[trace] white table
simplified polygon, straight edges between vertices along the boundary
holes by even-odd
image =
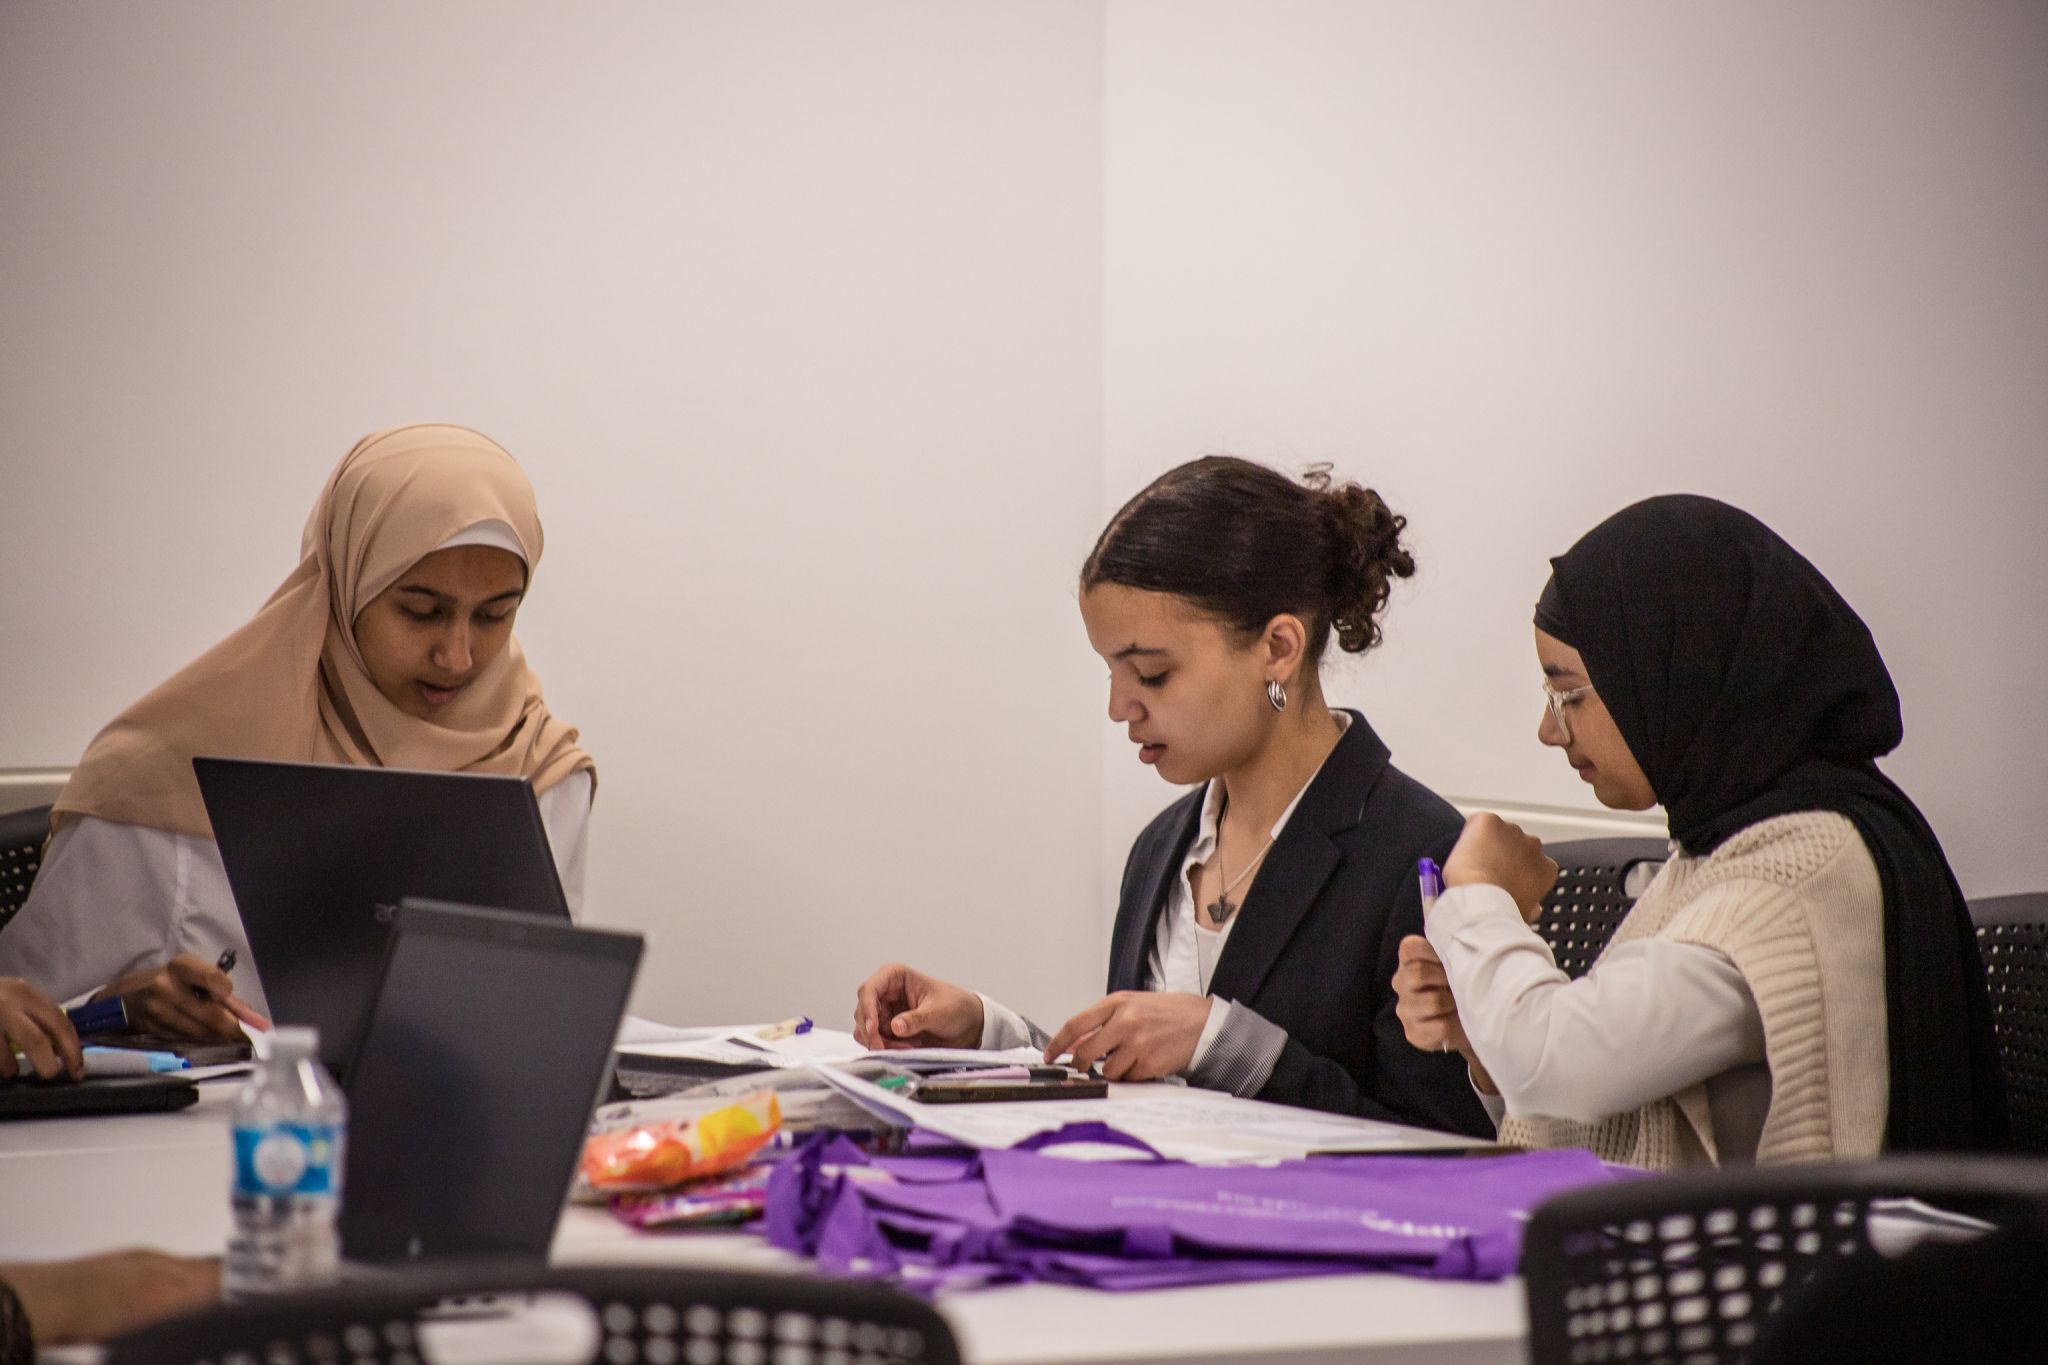
[[[939,1302],[969,1361],[982,1365],[1108,1365],[1112,1362],[1201,1362],[1205,1365],[1398,1361],[1424,1365],[1494,1365],[1522,1360],[1525,1319],[1519,1283],[1479,1284],[1428,1281],[1393,1275],[1347,1274],[1314,1279],[1115,1294],[1040,1284],[954,1295]],[[188,1254],[219,1254],[229,1231],[227,1117],[238,1083],[205,1084],[200,1104],[180,1113],[0,1123],[0,1260],[61,1258],[140,1244]],[[742,1233],[640,1234],[596,1208],[571,1206],[564,1212],[552,1253],[558,1264],[711,1265],[796,1272],[805,1264]]]

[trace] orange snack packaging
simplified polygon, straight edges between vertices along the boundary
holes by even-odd
[[[783,1118],[774,1092],[763,1091],[688,1119],[654,1121],[594,1134],[586,1140],[578,1172],[591,1189],[604,1194],[661,1191],[689,1181],[725,1172],[744,1164],[777,1134]]]

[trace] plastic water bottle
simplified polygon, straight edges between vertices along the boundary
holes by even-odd
[[[337,1281],[339,1266],[338,1223],[346,1123],[346,1101],[318,1060],[318,1032],[310,1027],[279,1027],[270,1032],[233,1111],[233,1173],[231,1188],[234,1226],[223,1267],[223,1293],[230,1299],[320,1287]]]

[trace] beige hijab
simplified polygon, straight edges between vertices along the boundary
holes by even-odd
[[[575,743],[578,731],[551,715],[516,640],[433,722],[401,713],[378,691],[359,652],[351,625],[359,612],[423,557],[481,522],[501,522],[523,548],[529,585],[542,551],[542,533],[530,484],[510,454],[481,434],[451,425],[414,425],[376,433],[359,442],[330,475],[304,531],[300,563],[252,620],[121,714],[94,739],[55,805],[56,819],[77,813],[210,838],[211,830],[190,762],[197,755],[516,774],[542,789],[595,764]]]

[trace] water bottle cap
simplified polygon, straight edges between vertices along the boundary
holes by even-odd
[[[310,1026],[276,1026],[269,1033],[270,1052],[277,1053],[309,1054],[317,1051],[319,1035],[317,1028]]]

